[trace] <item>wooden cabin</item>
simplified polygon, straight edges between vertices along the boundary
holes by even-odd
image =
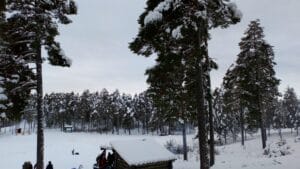
[[[73,126],[71,125],[64,124],[63,129],[64,132],[73,132]]]
[[[176,156],[170,152],[165,148],[154,141],[150,139],[142,139],[140,140],[129,140],[115,141],[111,142],[112,150],[114,154],[115,158],[114,165],[115,169],[172,169],[172,163],[176,160]]]

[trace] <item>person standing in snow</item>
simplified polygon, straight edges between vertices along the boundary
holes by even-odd
[[[53,169],[53,166],[50,160],[46,168],[47,169]]]
[[[110,153],[108,153],[107,162],[107,169],[113,169],[113,165],[115,160],[114,154]]]
[[[29,162],[24,162],[23,167],[22,165],[22,169],[33,169],[33,167],[31,163],[32,162],[27,161]]]

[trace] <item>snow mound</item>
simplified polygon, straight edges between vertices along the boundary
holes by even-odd
[[[273,157],[279,157],[291,154],[292,152],[292,151],[291,147],[287,144],[285,140],[277,142],[274,142],[272,143],[267,146],[264,151],[264,155],[265,155],[270,158]]]

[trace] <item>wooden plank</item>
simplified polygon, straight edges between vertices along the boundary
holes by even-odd
[[[6,4],[5,0],[0,0],[0,12],[3,12],[5,9],[5,2]]]

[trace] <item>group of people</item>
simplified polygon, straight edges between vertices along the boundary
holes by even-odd
[[[101,154],[97,156],[96,161],[97,162],[94,166],[94,169],[114,169],[115,161],[114,149],[113,151],[112,149],[113,153],[108,152],[108,154],[106,157],[106,149],[101,149],[103,150]],[[22,169],[36,169],[36,165],[33,166],[31,163],[32,162],[24,162]],[[46,167],[46,169],[53,169],[53,165],[51,161],[49,161]],[[74,153],[72,150],[72,154]],[[78,168],[82,168],[82,166]]]
[[[29,162],[24,162],[23,167],[22,165],[22,169],[36,169],[37,167],[36,163],[34,166],[30,163],[32,162],[27,161]],[[47,165],[46,169],[53,169],[53,165],[51,161],[49,161]]]
[[[114,153],[111,153],[109,152],[106,158],[106,149],[103,149],[102,153],[101,154],[97,156],[96,161],[97,162],[94,167],[94,169],[114,169],[114,164],[115,158]]]

